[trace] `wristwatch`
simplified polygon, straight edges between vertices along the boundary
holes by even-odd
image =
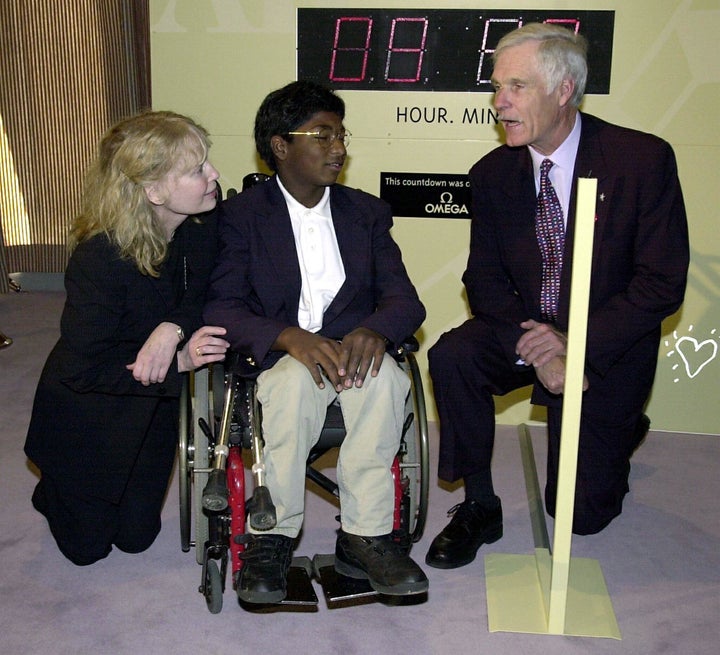
[[[182,327],[178,326],[176,330],[179,342],[181,342],[185,340],[185,336],[184,331]]]

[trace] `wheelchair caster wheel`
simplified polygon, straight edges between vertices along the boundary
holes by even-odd
[[[212,614],[217,614],[222,610],[223,600],[223,586],[220,571],[215,560],[208,560],[206,564],[206,572],[202,591],[205,598],[208,609]]]

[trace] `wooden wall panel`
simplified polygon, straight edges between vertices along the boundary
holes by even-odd
[[[0,128],[4,128],[0,164],[0,211],[8,272],[62,272],[67,261],[66,240],[70,223],[79,209],[83,172],[93,155],[100,136],[116,120],[149,105],[149,38],[146,0],[11,0],[0,2]]]

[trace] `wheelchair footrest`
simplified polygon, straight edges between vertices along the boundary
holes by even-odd
[[[318,604],[318,598],[316,594],[311,581],[312,567],[312,563],[308,557],[302,556],[293,558],[291,566],[288,573],[286,598],[278,604],[282,605],[305,606],[314,606]]]
[[[378,596],[378,592],[372,588],[367,580],[350,578],[337,572],[334,565],[335,559],[334,554],[319,554],[314,556],[312,562],[315,576],[321,584],[326,601],[329,604],[369,597]]]

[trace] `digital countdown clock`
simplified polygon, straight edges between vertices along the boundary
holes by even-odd
[[[614,20],[614,11],[532,10],[398,9],[363,9],[297,8],[297,77],[327,84],[336,89],[410,91],[491,92],[492,53],[499,39],[508,32],[529,22],[551,22],[560,24],[584,35],[589,43],[587,94],[609,94]]]

